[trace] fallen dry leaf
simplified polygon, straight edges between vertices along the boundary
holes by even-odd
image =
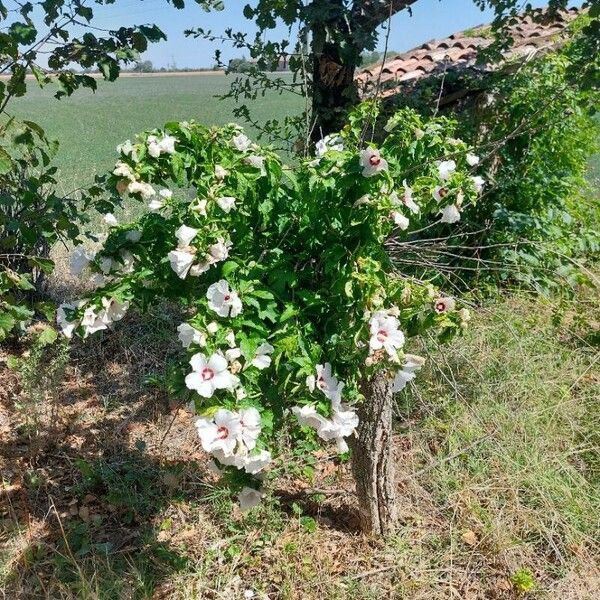
[[[477,545],[478,541],[476,534],[471,530],[466,530],[462,535],[461,537],[463,541],[467,544],[471,546],[473,546]]]

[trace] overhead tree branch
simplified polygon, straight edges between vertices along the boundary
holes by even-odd
[[[391,16],[399,12],[408,8],[418,0],[355,0],[353,7],[352,18],[352,22],[355,27],[374,29],[383,23]]]

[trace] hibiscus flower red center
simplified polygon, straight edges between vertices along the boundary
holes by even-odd
[[[444,198],[446,196],[448,192],[446,188],[440,188],[438,193],[439,193],[440,198]]]
[[[325,389],[327,386],[324,377],[320,376],[317,381],[317,386],[321,389]]]
[[[446,304],[443,302],[438,302],[435,307],[436,311],[440,313],[445,311],[446,309]]]
[[[215,373],[214,372],[211,368],[207,367],[206,367],[201,370],[200,374],[203,381],[209,381],[213,378],[214,378]]]
[[[231,300],[231,296],[230,294],[226,294],[225,296],[224,294],[224,301],[227,302]]]
[[[369,158],[369,161],[370,165],[374,166],[378,166],[381,162],[381,157],[375,154]]]
[[[229,434],[228,428],[223,426],[222,426],[217,429],[217,438],[222,440],[227,438]]]
[[[388,332],[382,329],[380,329],[377,333],[377,340],[380,342],[384,342],[387,340],[388,336]]]

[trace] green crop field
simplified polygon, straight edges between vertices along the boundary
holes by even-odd
[[[161,126],[167,121],[193,119],[209,125],[226,123],[232,121],[234,101],[222,101],[215,97],[228,91],[232,78],[221,74],[208,73],[173,76],[124,77],[113,83],[99,82],[98,91],[82,90],[63,100],[53,100],[54,88],[40,90],[32,81],[27,95],[11,104],[15,116],[35,121],[44,127],[48,136],[61,142],[57,162],[61,170],[61,188],[66,192],[91,182],[94,174],[103,172],[116,161],[116,145],[145,129]],[[264,121],[301,111],[301,100],[289,95],[271,94],[252,102],[258,121]]]

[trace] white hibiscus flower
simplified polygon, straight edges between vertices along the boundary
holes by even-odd
[[[416,372],[422,367],[425,362],[425,359],[419,356],[408,354],[404,354],[404,364],[401,370],[396,373],[393,383],[392,392],[396,393],[400,391],[411,381],[416,377]]]
[[[85,311],[81,321],[81,325],[84,330],[84,339],[89,335],[108,328],[108,324],[105,319],[102,311],[97,314],[95,307],[88,307]]]
[[[246,157],[244,161],[246,164],[260,170],[262,176],[266,175],[265,162],[265,157],[257,155],[251,155]]]
[[[242,312],[242,304],[238,295],[234,290],[230,290],[228,282],[223,279],[210,285],[207,291],[208,306],[220,316],[225,317],[229,316],[234,317],[238,315]]]
[[[237,445],[238,441],[238,437],[241,431],[241,425],[239,419],[239,415],[231,411],[224,409],[218,409],[211,419],[203,417],[197,419],[195,424],[198,432],[203,449],[207,452],[222,452],[224,456],[231,456]]]
[[[142,232],[138,230],[131,230],[126,233],[126,240],[135,243],[139,242],[142,236]]]
[[[178,140],[174,137],[169,135],[165,135],[162,139],[159,144],[161,154],[164,153],[169,154],[173,154],[175,151],[175,144]]]
[[[195,237],[198,233],[199,230],[185,225],[182,225],[176,230],[175,235],[178,241],[178,248],[185,248],[190,245],[191,242]]]
[[[450,204],[444,208],[441,212],[442,216],[439,222],[452,224],[460,220],[461,216],[457,206],[454,204]]]
[[[148,199],[152,198],[155,194],[155,190],[150,184],[143,182],[133,181],[128,185],[127,190],[130,194],[140,194],[143,199]]]
[[[86,250],[81,246],[77,246],[72,253],[70,260],[70,270],[72,274],[77,276],[81,275],[84,270],[89,267],[90,262],[94,260],[95,256],[95,252]]]
[[[474,166],[478,165],[480,161],[479,157],[471,153],[467,153],[466,156],[466,161],[468,165],[473,167]]]
[[[175,137],[168,135],[164,135],[160,140],[154,135],[150,135],[147,139],[148,154],[154,158],[158,158],[162,154],[170,154],[174,153],[177,140]]]
[[[153,198],[148,205],[148,209],[152,212],[157,212],[161,210],[165,205],[165,203],[164,199],[160,198]]]
[[[243,152],[249,149],[251,145],[251,141],[245,134],[241,133],[232,138],[232,143],[237,150]]]
[[[229,213],[235,207],[236,199],[235,197],[224,196],[226,197],[219,197],[216,201],[218,205],[225,213]]]
[[[362,173],[363,176],[368,177],[374,176],[380,172],[388,169],[388,164],[386,160],[381,157],[379,150],[372,148],[365,148],[360,154],[359,164],[363,168]]]
[[[312,391],[316,387],[329,399],[334,403],[339,404],[344,386],[344,382],[338,382],[337,378],[332,373],[332,368],[330,363],[325,363],[324,365],[318,364],[316,367],[317,374],[315,379],[312,375],[307,380],[307,384]]]
[[[434,309],[436,313],[440,314],[450,312],[455,309],[456,303],[454,299],[450,297],[440,297],[434,301]]]
[[[240,439],[248,450],[252,450],[256,445],[256,441],[260,434],[261,430],[261,419],[260,414],[257,409],[253,407],[240,409],[239,413],[241,428]]]
[[[200,345],[201,347],[206,345],[206,336],[203,332],[199,331],[187,323],[181,323],[177,328],[178,334],[178,338],[184,348],[188,348],[192,344]]]
[[[332,403],[332,418],[328,419],[317,412],[315,407],[311,405],[306,405],[301,407],[297,406],[293,407],[292,411],[301,426],[307,426],[315,429],[320,438],[326,441],[335,441],[340,452],[345,452],[349,450],[344,438],[354,434],[355,430],[359,423],[358,417],[354,411],[348,409],[345,405]]]
[[[197,277],[201,275],[209,270],[211,266],[209,262],[203,262],[192,265],[189,271],[189,275],[193,277]]]
[[[102,272],[104,275],[108,275],[111,271],[113,268],[114,262],[112,258],[108,257],[100,257],[99,263],[99,267]]]
[[[261,370],[268,368],[271,364],[272,360],[270,354],[274,352],[274,347],[270,344],[268,342],[264,342],[256,349],[256,353],[251,363],[252,365]]]
[[[189,273],[195,259],[195,254],[182,250],[173,250],[168,253],[168,256],[172,270],[182,279],[185,279]]]
[[[331,420],[327,420],[326,424],[317,430],[317,434],[326,441],[335,441],[339,452],[343,453],[348,451],[348,446],[344,438],[353,435],[359,423],[359,419],[355,412],[345,408],[338,410],[334,408]]]
[[[116,176],[124,178],[134,182],[135,176],[128,164],[118,160],[112,173]]]
[[[436,186],[433,191],[432,194],[436,201],[441,202],[445,197],[448,193],[448,189],[442,186]]]
[[[229,363],[231,363],[237,360],[241,355],[241,351],[239,348],[235,347],[233,348],[229,348],[229,349],[225,351],[225,356]]]
[[[107,281],[107,278],[103,275],[99,273],[93,273],[88,280],[91,285],[97,288],[105,285]]]
[[[222,181],[229,173],[225,168],[220,165],[216,164],[218,165],[215,165],[215,176],[218,180]]]
[[[191,206],[191,210],[205,217],[207,216],[207,212],[206,210],[208,202],[207,199],[197,199]]]
[[[272,461],[272,456],[270,452],[266,450],[260,450],[259,452],[248,455],[245,459],[243,467],[247,474],[255,475],[264,470]]]
[[[219,238],[217,242],[208,247],[209,258],[209,262],[214,263],[220,262],[226,260],[229,255],[229,250],[232,245],[230,241],[225,242],[222,238]]]
[[[404,230],[408,228],[410,223],[408,218],[403,215],[398,211],[392,211],[390,215],[395,224],[399,229]]]
[[[403,346],[405,339],[404,334],[400,331],[398,318],[382,311],[375,312],[369,321],[371,337],[369,343],[371,352],[384,349],[392,359],[397,359],[397,350]]]
[[[114,297],[110,298],[104,297],[101,301],[104,309],[98,314],[105,324],[109,324],[120,320],[124,317],[129,307],[129,301],[120,302]]]
[[[446,160],[448,161],[443,161],[438,164],[438,170],[441,181],[447,181],[452,175],[456,169],[456,162],[453,160]]]
[[[403,203],[409,210],[415,214],[419,212],[420,210],[419,206],[414,202],[413,196],[413,192],[412,188],[408,185],[406,180],[403,180],[404,194],[402,198]]]
[[[316,429],[327,424],[327,419],[318,413],[313,405],[305,405],[303,406],[295,406],[291,408],[292,412],[296,417],[300,425]]]
[[[133,148],[132,142],[128,139],[126,141],[121,144],[118,145],[116,149],[118,153],[128,156],[132,154]]]
[[[56,321],[59,328],[64,336],[70,339],[72,337],[74,330],[78,327],[80,323],[79,319],[70,320],[67,312],[74,311],[82,305],[81,301],[78,303],[62,303],[57,310]]]
[[[207,398],[212,397],[216,389],[224,389],[233,390],[240,380],[227,369],[228,365],[226,358],[219,354],[214,354],[208,358],[203,353],[196,353],[190,360],[193,371],[185,377],[186,386],[190,389],[195,390],[200,395]]]
[[[156,136],[152,135],[148,136],[147,140],[148,154],[154,158],[158,158],[161,153],[160,145],[158,140]]]
[[[317,142],[315,146],[315,153],[318,158],[322,157],[330,150],[336,151],[340,152],[344,150],[344,145],[343,138],[338,135],[327,135],[322,139]]]
[[[475,186],[477,193],[481,193],[484,187],[485,183],[485,179],[479,176],[475,176],[471,178]]]
[[[103,216],[103,220],[105,224],[106,224],[110,227],[114,227],[118,226],[118,221],[115,216],[111,213],[108,213]]]

